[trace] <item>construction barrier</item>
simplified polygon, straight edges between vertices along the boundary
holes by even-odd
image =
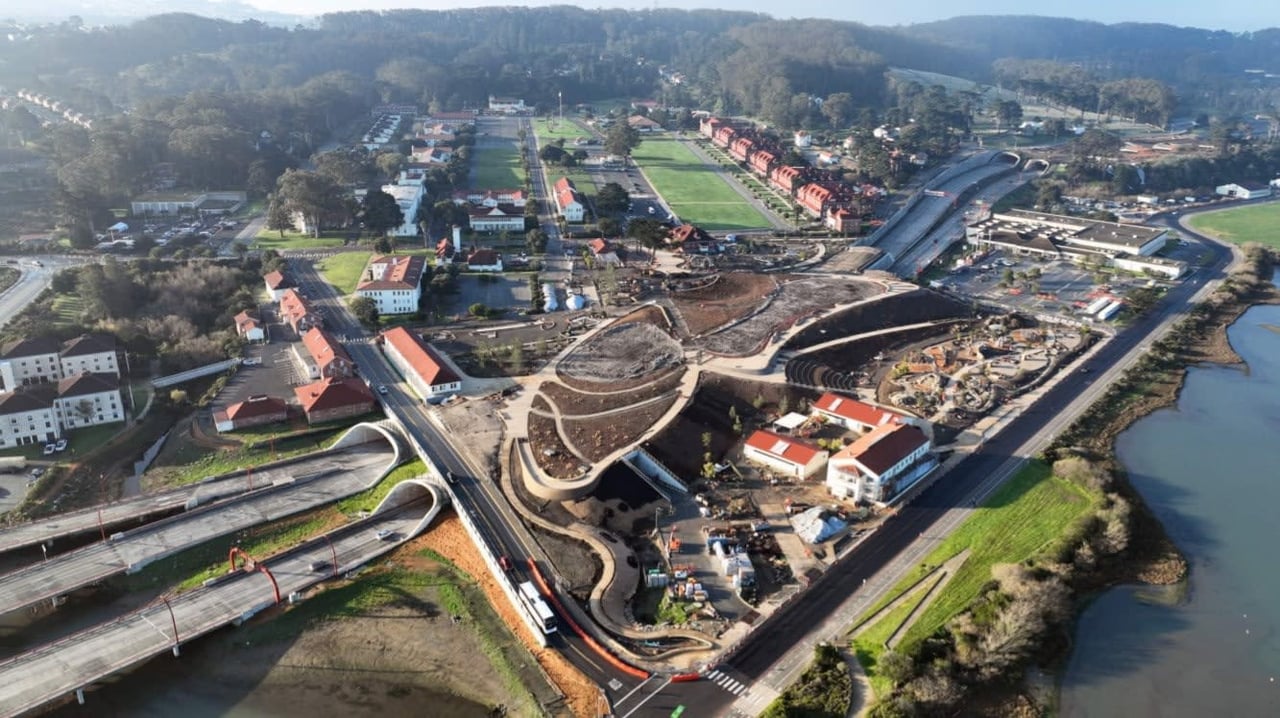
[[[557,611],[574,632],[582,638],[585,643],[603,658],[608,663],[622,672],[641,680],[647,680],[652,675],[648,672],[625,663],[598,643],[578,625],[564,608],[553,591],[543,578],[533,558],[528,558],[527,562],[533,576],[541,591],[547,595]]]
[[[695,672],[693,673],[676,674],[670,678],[671,682],[675,683],[694,682],[702,679],[702,674]]]

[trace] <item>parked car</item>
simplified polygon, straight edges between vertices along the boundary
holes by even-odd
[[[60,452],[65,450],[68,446],[68,440],[65,438],[60,438],[55,444],[55,451]]]
[[[52,453],[58,450],[53,444],[44,444],[44,456],[50,456],[54,454]]]
[[[29,474],[33,479],[37,479],[45,473],[45,469],[42,467],[36,467],[32,468]]]
[[[256,366],[262,364],[262,359],[259,357],[246,357],[241,360],[241,364],[244,366]]]

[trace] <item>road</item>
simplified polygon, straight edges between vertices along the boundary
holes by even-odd
[[[51,547],[54,540],[96,532],[107,532],[129,523],[141,523],[160,514],[177,511],[194,499],[201,505],[239,494],[256,487],[260,488],[287,479],[298,460],[288,460],[247,473],[240,472],[158,492],[145,494],[76,511],[62,513],[0,529],[0,553],[43,543]]]
[[[29,257],[9,258],[19,264],[9,265],[21,271],[21,275],[16,283],[0,294],[0,327],[4,326],[42,293],[49,285],[54,274],[65,268],[97,261],[97,258],[89,258],[55,255]],[[39,262],[41,266],[32,265],[32,261]]]
[[[368,488],[390,469],[396,453],[388,443],[358,445],[340,452],[327,452],[292,465],[289,478],[276,486],[256,491],[231,500],[188,512],[129,531],[114,540],[95,543],[4,574],[0,576],[0,615],[44,601],[123,572],[133,572],[160,558],[230,533],[328,504]]]
[[[503,496],[499,487],[477,466],[456,450],[442,428],[430,416],[431,409],[417,398],[370,340],[369,334],[351,315],[337,292],[318,275],[310,261],[292,260],[290,272],[305,294],[324,310],[328,327],[333,333],[351,338],[345,345],[360,373],[373,386],[387,386],[387,393],[380,396],[385,413],[396,418],[417,449],[439,470],[452,472],[456,479],[452,486],[456,511],[466,511],[479,527],[488,548],[496,555],[508,555],[516,569],[511,573],[516,583],[533,579],[523,568],[521,558],[532,558],[545,568],[551,564],[546,554]],[[635,679],[605,666],[604,661],[579,637],[566,629],[554,635],[551,646],[559,650],[591,679],[615,695],[623,694],[638,684]],[[561,601],[571,600],[561,592]]]
[[[273,579],[258,571],[239,571],[227,577],[164,601],[160,599],[143,609],[97,625],[13,657],[0,666],[0,715],[15,715],[60,698],[112,674],[138,664],[229,623],[275,604],[277,592],[281,599],[329,577],[360,566],[403,543],[434,507],[434,502],[417,500],[318,537],[264,563]],[[392,531],[397,541],[378,540],[377,535],[380,530]]]

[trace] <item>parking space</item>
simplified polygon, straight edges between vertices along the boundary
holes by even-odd
[[[251,396],[264,394],[288,399],[292,399],[292,387],[306,383],[308,379],[293,356],[292,346],[298,339],[289,326],[278,322],[275,312],[267,305],[260,308],[270,342],[245,346],[244,357],[246,361],[229,381],[214,403],[214,409],[221,409],[244,400]]]

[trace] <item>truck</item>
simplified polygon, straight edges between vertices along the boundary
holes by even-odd
[[[1101,321],[1108,321],[1118,313],[1123,306],[1123,302],[1115,301],[1109,304],[1097,314],[1097,318]]]

